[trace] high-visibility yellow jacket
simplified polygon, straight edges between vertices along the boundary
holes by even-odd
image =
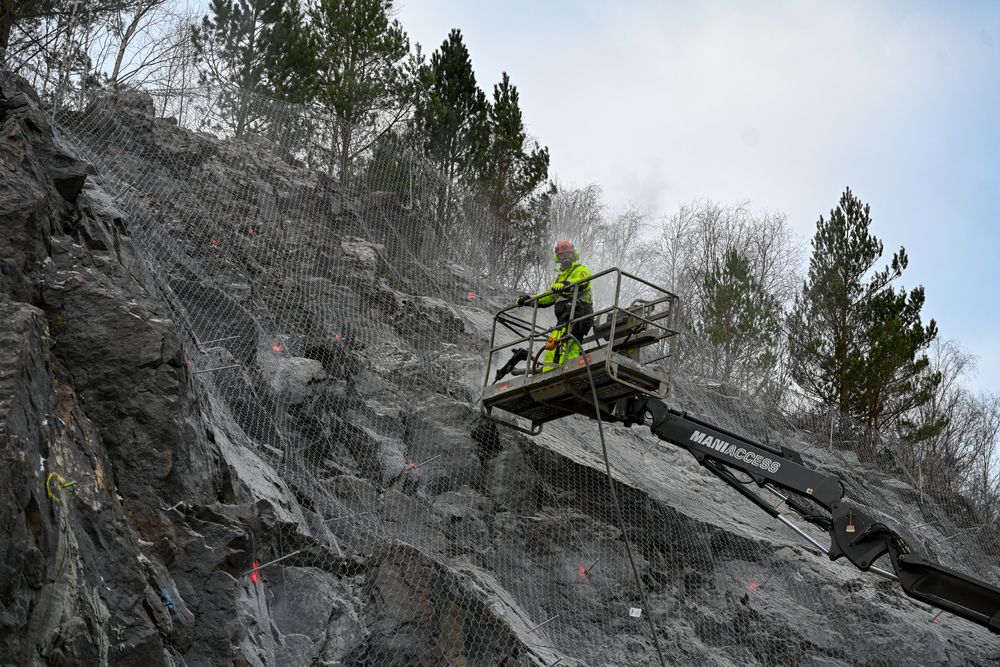
[[[569,268],[560,272],[552,284],[550,290],[558,289],[559,283],[564,286],[562,291],[538,298],[538,305],[543,307],[551,305],[560,300],[570,300],[573,296],[573,283],[584,281],[592,276],[590,270],[579,262],[574,262]],[[591,284],[588,280],[580,286],[578,293],[578,302],[590,304],[593,300]]]

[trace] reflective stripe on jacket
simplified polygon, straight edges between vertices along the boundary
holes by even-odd
[[[568,287],[564,292],[551,294],[538,299],[539,306],[549,306],[560,300],[570,300],[573,295],[572,283],[580,282],[590,277],[591,273],[588,268],[578,262],[574,262],[569,268],[560,272],[552,284],[562,283]],[[591,283],[587,282],[579,288],[578,301],[582,303],[592,303],[593,298],[592,293]]]

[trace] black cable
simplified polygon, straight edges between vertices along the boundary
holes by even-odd
[[[662,667],[668,667],[659,643],[657,630],[652,617],[652,612],[648,602],[634,558],[630,542],[625,527],[624,519],[618,500],[610,465],[606,443],[603,431],[603,424],[597,392],[591,369],[590,359],[583,352],[583,346],[575,336],[569,335],[579,346],[584,360],[590,384],[596,416],[610,493],[633,573],[647,617],[654,644]]]

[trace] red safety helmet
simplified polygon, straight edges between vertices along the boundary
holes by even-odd
[[[563,258],[566,258],[568,262],[570,259],[574,262],[579,259],[579,254],[575,249],[572,243],[568,240],[559,240],[555,246],[555,253],[553,257],[553,260],[557,267],[568,268],[563,266]]]

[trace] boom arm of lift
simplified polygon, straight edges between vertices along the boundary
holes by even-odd
[[[843,500],[844,488],[839,479],[806,467],[797,452],[783,447],[779,450],[738,435],[670,408],[663,401],[647,396],[621,400],[615,408],[616,416],[627,425],[646,424],[658,438],[689,451],[698,462],[773,517],[784,520],[778,511],[733,475],[733,468],[747,473],[758,486],[777,487],[810,498],[830,514],[818,515],[814,509],[792,496],[787,497],[786,504],[805,520],[829,532],[831,539],[828,555],[833,560],[843,557],[865,572],[883,555],[888,554],[896,577],[907,595],[986,627],[994,633],[1000,633],[1000,589],[913,554],[903,539],[890,528]]]

